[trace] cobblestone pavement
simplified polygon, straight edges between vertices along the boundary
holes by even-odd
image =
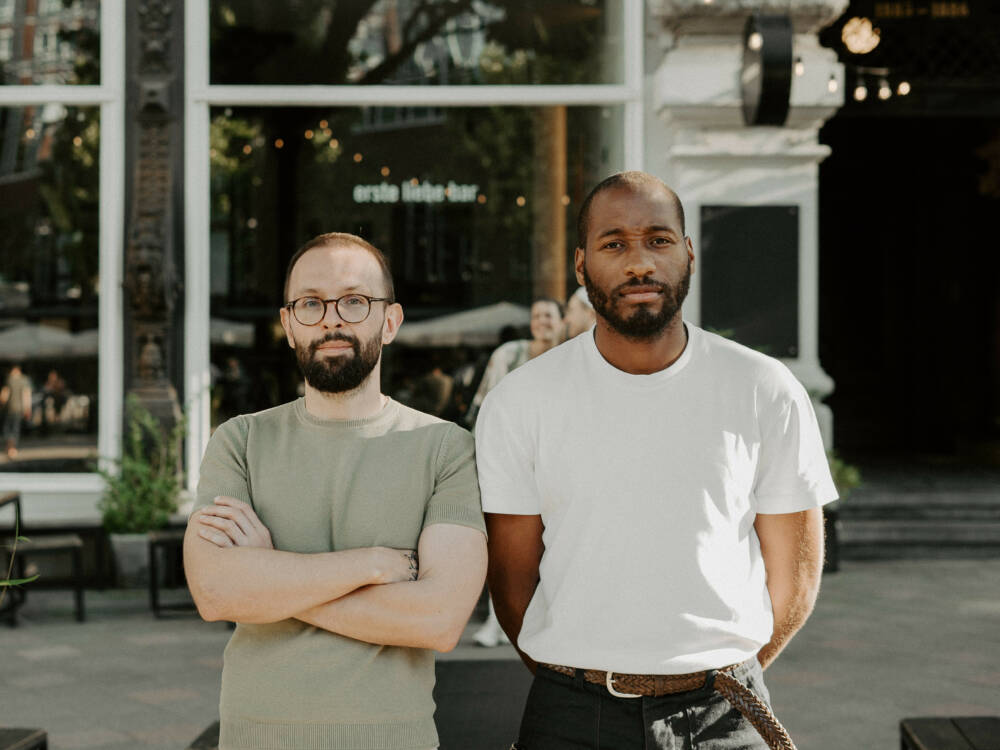
[[[898,747],[898,721],[906,716],[1000,715],[1000,560],[974,561],[935,560],[850,563],[825,579],[817,608],[808,624],[766,675],[775,709],[801,750],[893,749]],[[51,749],[88,748],[181,750],[216,718],[222,652],[231,632],[224,623],[205,623],[190,614],[154,620],[142,591],[87,592],[88,622],[78,625],[72,618],[71,593],[31,591],[18,628],[0,627],[0,725],[41,727],[49,732]],[[472,625],[457,650],[440,658],[439,675],[448,688],[439,697],[438,722],[444,738],[462,728],[462,748],[443,744],[443,750],[507,749],[516,731],[520,699],[527,684],[510,646],[482,650],[471,643]]]

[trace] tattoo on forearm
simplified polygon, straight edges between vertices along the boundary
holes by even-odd
[[[411,551],[404,554],[409,563],[410,577],[411,582],[417,580],[418,570],[418,559],[416,551]]]

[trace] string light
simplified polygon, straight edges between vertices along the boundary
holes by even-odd
[[[250,155],[252,152],[252,147],[248,144],[247,144],[243,146],[242,151],[245,155]]]
[[[854,99],[857,101],[863,101],[867,98],[868,90],[864,83],[859,83],[854,90]]]
[[[878,96],[880,100],[884,101],[890,98],[892,94],[892,90],[885,78],[881,78],[879,82]]]
[[[831,73],[827,86],[829,93],[835,93],[838,91],[839,85],[835,74]]]
[[[355,163],[360,163],[363,159],[363,155],[359,152],[358,152],[354,154],[353,159]]]
[[[796,57],[794,65],[794,71],[795,75],[799,77],[803,75],[805,71],[805,67],[801,57]]]
[[[911,91],[911,85],[906,81],[902,81],[898,84],[897,91],[898,95],[903,96],[908,95]]]
[[[283,148],[284,144],[284,140],[281,138],[276,138],[274,142],[275,149],[279,149]]]
[[[520,207],[522,207],[526,205],[526,200],[524,196],[517,196],[515,203]]]
[[[314,136],[314,131],[310,129],[307,129],[304,134],[304,136],[307,140],[311,140]]]
[[[388,177],[390,174],[390,168],[387,166],[383,166],[380,171],[381,175],[384,177]]]

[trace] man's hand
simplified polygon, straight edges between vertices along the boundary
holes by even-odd
[[[274,549],[270,533],[249,504],[232,497],[218,496],[214,500],[215,506],[204,507],[191,518],[201,524],[198,533],[200,537],[219,547],[256,547],[266,549]],[[417,580],[419,570],[416,550],[374,547],[369,549],[371,567],[373,571],[372,584],[384,584]]]
[[[260,520],[250,505],[235,498],[224,496],[216,496],[214,500],[215,505],[203,508],[194,514],[192,520],[196,520],[201,526],[198,531],[200,537],[220,547],[240,546],[273,549],[273,545],[269,531]]]

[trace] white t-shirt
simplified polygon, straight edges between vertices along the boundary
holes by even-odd
[[[545,550],[540,565],[540,582],[525,614],[517,645],[535,661],[627,673],[674,674],[717,668],[749,659],[771,638],[773,619],[758,539],[753,527],[756,514],[790,513],[822,505],[837,498],[812,406],[805,389],[781,362],[686,323],[689,341],[680,358],[665,371],[633,376],[610,365],[597,350],[592,330],[534,359],[504,378],[485,399],[476,428],[477,463],[484,512],[542,516]]]

